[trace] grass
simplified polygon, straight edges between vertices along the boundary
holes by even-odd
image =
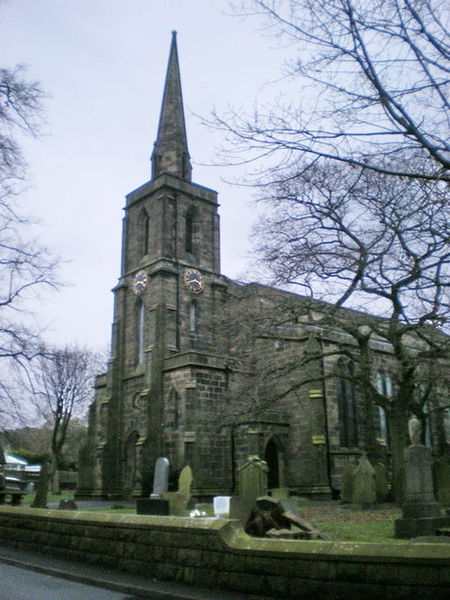
[[[74,492],[71,490],[65,490],[58,494],[49,493],[47,497],[47,502],[58,502],[61,500],[74,500]],[[33,501],[36,494],[26,494],[23,496],[22,503],[24,506],[28,506],[32,504]]]
[[[353,507],[342,505],[337,502],[322,504],[318,505],[306,503],[300,506],[300,513],[301,517],[312,523],[317,529],[328,535],[331,540],[341,541],[396,543],[404,543],[408,540],[401,540],[394,537],[394,521],[402,515],[400,509],[389,506],[384,506],[369,510],[357,510]],[[118,514],[136,514],[136,510],[130,506],[122,508],[108,508],[90,509],[90,511]],[[47,502],[58,502],[63,499],[68,500],[73,498],[73,491],[65,491],[60,494],[49,494]],[[213,505],[202,505],[198,508],[213,517]],[[22,505],[30,505],[33,500],[33,495],[25,495]]]
[[[333,540],[340,541],[374,542],[389,543],[403,543],[408,541],[394,538],[394,521],[401,516],[400,508],[386,507],[369,510],[357,510],[351,507],[337,506],[335,507],[306,507],[300,510],[301,516],[310,522]]]

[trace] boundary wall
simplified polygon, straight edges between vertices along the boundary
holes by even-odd
[[[443,600],[450,596],[450,544],[410,543],[391,544],[261,539],[249,537],[237,521],[226,519],[197,519],[178,517],[119,515],[82,511],[65,511],[1,506],[0,511],[0,544],[56,555],[72,560],[124,571],[162,580],[174,580],[194,585],[237,591],[263,598],[267,596],[286,599],[345,600],[356,598],[367,600],[396,600],[419,597],[423,600]]]

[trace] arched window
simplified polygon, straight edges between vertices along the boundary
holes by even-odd
[[[168,414],[169,420],[168,425],[178,429],[181,421],[181,407],[180,396],[176,389],[172,388],[169,394],[169,407]]]
[[[392,380],[391,376],[388,374],[377,372],[376,375],[376,388],[379,393],[387,398],[391,398],[393,389]],[[385,409],[381,406],[377,406],[378,419],[377,420],[377,439],[383,443],[388,444],[388,427]]]
[[[150,226],[150,219],[146,210],[142,208],[139,215],[139,220],[138,224],[139,230],[139,253],[141,257],[149,253],[149,248]]]
[[[136,325],[135,329],[136,349],[136,364],[139,365],[144,362],[144,306],[142,300],[138,299],[136,307]]]
[[[185,248],[186,252],[193,253],[193,242],[194,226],[195,210],[192,206],[186,213],[185,224]]]
[[[189,306],[189,330],[191,334],[193,334],[197,332],[197,304],[195,300],[192,300]]]
[[[337,384],[338,409],[339,419],[339,442],[342,447],[353,447],[357,446],[357,433],[356,410],[353,376],[353,366],[351,362],[342,361],[339,368],[342,375],[338,377]]]

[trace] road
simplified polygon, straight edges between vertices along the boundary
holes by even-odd
[[[39,573],[0,563],[0,600],[141,600],[143,598],[88,585],[77,583],[61,578]],[[149,599],[161,600],[161,594],[145,596]],[[163,596],[168,600],[177,598],[174,596]]]

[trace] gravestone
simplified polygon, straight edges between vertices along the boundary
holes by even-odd
[[[185,466],[182,470],[179,477],[178,484],[178,492],[188,505],[189,501],[190,503],[191,497],[191,487],[193,479],[191,466]]]
[[[46,461],[42,466],[39,475],[35,496],[33,502],[31,506],[34,508],[47,508],[47,502],[49,483],[49,471],[48,462]]]
[[[162,495],[168,492],[169,466],[169,460],[164,457],[159,457],[155,464],[153,487],[153,490],[149,498],[142,498],[137,500],[137,514],[156,515],[169,515],[169,501]]]
[[[214,513],[215,518],[229,518],[230,514],[230,496],[215,496],[213,501]]]
[[[178,490],[175,492],[163,492],[161,495],[163,499],[169,501],[169,514],[176,516],[187,516],[188,504],[191,498],[191,494],[190,490],[193,478],[192,475],[192,471],[190,466],[185,466],[180,473],[178,480]]]
[[[156,460],[154,474],[153,490],[151,496],[153,498],[158,498],[164,493],[168,491],[169,469],[169,461],[166,457],[161,457]]]
[[[280,499],[285,499],[289,498],[289,488],[285,487],[281,488],[273,488],[270,490],[270,494],[273,498]]]
[[[450,457],[446,456],[438,459],[433,463],[433,476],[434,486],[437,500],[443,507],[450,507]]]
[[[375,475],[375,470],[365,455],[362,455],[354,472],[352,503],[362,507],[366,507],[376,502]]]
[[[168,514],[175,516],[187,516],[187,507],[186,503],[184,499],[179,492],[166,492],[161,495],[162,500],[167,501],[169,505]]]
[[[229,503],[229,517],[232,519],[237,519],[244,525],[246,524],[254,507],[254,503],[246,498],[239,496],[231,496]]]
[[[245,498],[250,502],[254,503],[258,497],[268,495],[268,483],[267,481],[268,467],[266,462],[262,460],[257,456],[249,456],[247,460],[239,467],[239,496]]]
[[[381,463],[377,463],[374,467],[375,474],[375,478],[376,500],[381,503],[386,501],[388,497],[390,489],[390,484],[388,474],[385,465]]]
[[[440,505],[436,502],[433,491],[432,471],[431,464],[431,451],[420,443],[420,421],[416,418],[412,418],[409,423],[409,429],[411,444],[405,451],[404,501],[402,507],[402,518],[395,521],[395,535],[399,538],[407,538],[431,535],[435,535],[437,528],[450,526],[450,518],[441,516]]]
[[[349,462],[345,467],[342,473],[341,484],[341,497],[340,499],[342,503],[351,503],[353,498],[354,477],[354,473],[355,467]]]

